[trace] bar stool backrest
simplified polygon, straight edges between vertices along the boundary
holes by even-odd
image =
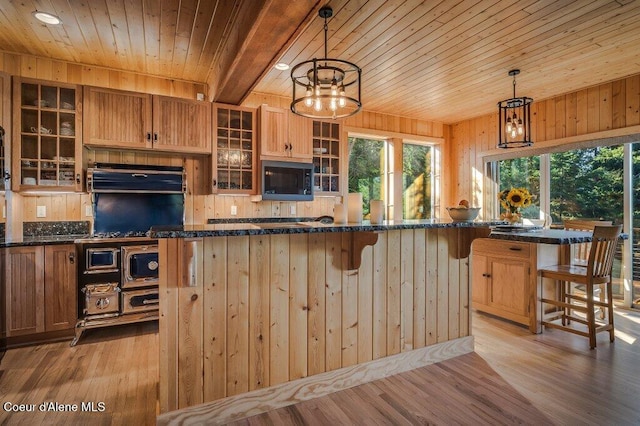
[[[593,237],[588,258],[587,269],[587,276],[591,278],[602,278],[609,277],[611,274],[615,253],[619,237],[622,229],[622,225],[617,225],[613,226],[594,226]]]

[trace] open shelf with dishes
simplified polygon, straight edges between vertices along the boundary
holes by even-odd
[[[319,193],[335,193],[340,192],[340,124],[333,122],[313,121],[313,153],[314,175],[314,192]]]
[[[21,79],[15,78],[14,83],[14,93],[20,94],[14,98],[14,107],[18,121],[14,127],[14,139],[20,143],[14,157],[14,190],[44,189],[48,190],[81,191],[81,142],[79,138],[81,126],[79,91],[78,86],[52,84],[35,80]]]

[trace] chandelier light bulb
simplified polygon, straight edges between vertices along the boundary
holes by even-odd
[[[316,98],[315,100],[314,107],[315,111],[319,111],[318,112],[322,110],[322,103],[320,98]]]
[[[305,106],[310,107],[313,105],[313,98],[311,96],[307,96],[304,102]]]
[[[331,87],[331,95],[335,97],[336,96],[338,95],[338,91],[337,82],[335,78],[332,80]]]
[[[511,138],[516,138],[517,134],[515,127],[514,129],[513,127],[510,134],[511,136]]]
[[[320,85],[317,85],[315,88],[315,94],[316,96],[320,96],[321,92],[320,87]]]
[[[511,131],[512,127],[512,123],[509,117],[507,120],[506,127],[506,131],[509,132]]]
[[[346,106],[346,100],[344,96],[342,94],[338,101],[338,105],[342,108]]]
[[[519,125],[517,129],[517,131],[519,135],[523,135],[524,131],[523,126]]]
[[[337,107],[337,103],[336,98],[331,98],[330,104],[330,108],[332,111],[336,111]]]

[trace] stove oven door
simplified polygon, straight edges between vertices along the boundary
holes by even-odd
[[[158,286],[158,245],[132,245],[132,246],[122,246],[122,258],[123,262],[122,273],[122,288],[144,287]]]

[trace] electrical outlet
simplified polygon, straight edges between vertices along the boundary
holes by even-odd
[[[85,208],[85,216],[87,217],[91,217],[92,215],[92,207],[90,205],[86,205]]]
[[[295,216],[296,214],[296,205],[294,204],[290,204],[290,212],[289,212],[291,216]]]
[[[236,205],[232,205],[231,208],[231,212],[229,213],[233,216],[236,216],[237,214],[237,207]]]
[[[36,217],[41,218],[47,217],[46,216],[46,206],[40,205],[38,207],[37,205],[36,216]]]

